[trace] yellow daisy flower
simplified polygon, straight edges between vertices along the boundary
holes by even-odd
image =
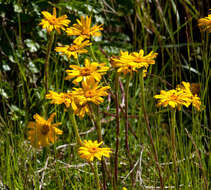
[[[86,115],[84,114],[88,114],[89,116],[90,112],[88,104],[83,104],[82,106],[79,102],[79,100],[77,104],[76,102],[76,105],[73,110],[75,115],[76,115],[81,118],[82,118]],[[77,98],[76,100],[78,100]]]
[[[81,39],[76,38],[73,43],[74,44],[62,46],[60,47],[56,47],[55,50],[56,52],[60,52],[64,55],[65,54],[69,59],[72,55],[76,60],[78,58],[78,54],[88,53],[87,52],[89,51],[83,48],[92,44],[90,42],[89,40],[82,41]]]
[[[102,156],[104,156],[108,158],[110,157],[110,153],[112,152],[110,148],[102,148],[98,147],[104,142],[97,143],[99,142],[95,141],[94,142],[90,140],[84,140],[83,145],[84,143],[84,145],[80,147],[78,152],[81,158],[85,159],[89,162],[92,162],[94,159],[95,156],[98,160],[101,160]]]
[[[180,109],[182,105],[183,105],[187,107],[191,104],[191,100],[189,96],[190,95],[187,95],[181,91],[178,91],[174,89],[172,90],[167,91],[161,90],[161,91],[159,95],[155,95],[154,97],[155,99],[159,99],[158,102],[157,106],[162,106],[167,107],[168,105],[173,108],[176,108]]]
[[[198,111],[202,110],[201,109],[201,101],[199,97],[195,94],[195,95],[192,96],[192,104],[197,110]],[[202,109],[203,109],[203,108],[202,107]]]
[[[193,94],[192,92],[191,85],[189,82],[184,82],[184,81],[181,83],[182,84],[177,86],[177,90],[181,90],[179,91],[183,90],[186,95],[189,95],[189,97],[191,100],[191,102],[194,108],[195,107],[199,112],[201,109],[201,103],[200,99],[197,94]]]
[[[57,18],[56,15],[56,9],[54,6],[53,11],[53,15],[46,11],[42,11],[42,13],[44,17],[44,19],[42,19],[40,24],[38,25],[42,25],[42,28],[47,30],[48,34],[49,33],[53,30],[55,29],[60,35],[60,32],[61,34],[60,29],[65,30],[65,26],[66,28],[70,22],[70,20],[68,20],[66,15],[61,16]]]
[[[189,107],[191,103],[199,112],[201,106],[201,102],[200,99],[197,94],[193,95],[191,91],[191,86],[189,82],[184,82],[184,80],[181,84],[177,85],[176,89],[174,89],[167,91],[161,90],[160,94],[159,95],[155,95],[154,98],[159,99],[157,105],[159,106],[163,106],[165,107],[169,105],[170,107],[174,108],[178,107],[176,108],[180,109],[182,105]]]
[[[75,96],[78,95],[78,99],[80,100],[80,105],[86,104],[87,102],[91,102],[98,105],[98,104],[103,103],[104,100],[103,100],[102,96],[107,96],[108,94],[107,90],[111,88],[109,86],[105,86],[103,87],[99,86],[99,82],[97,82],[92,78],[90,78],[82,82],[82,88],[74,88],[74,92],[73,90],[72,92]]]
[[[74,80],[73,79],[73,83],[77,83],[76,84],[80,82],[84,79],[94,78],[95,80],[99,82],[101,80],[102,76],[103,75],[104,75],[109,68],[105,66],[105,63],[101,63],[93,62],[91,64],[89,59],[85,59],[85,66],[83,67],[78,66],[74,65],[73,65],[68,66],[73,69],[71,70],[66,70],[67,74],[67,77],[64,79],[68,80],[73,78],[77,78]]]
[[[143,74],[145,75],[147,69],[150,64],[155,64],[155,60],[154,59],[156,58],[157,54],[152,51],[147,55],[144,56],[144,52],[142,49],[137,53],[138,52],[133,52],[129,54],[127,51],[125,52],[120,51],[120,56],[118,57],[111,57],[111,63],[112,67],[117,68],[118,68],[117,72],[125,74],[133,72],[137,72],[139,69],[144,68]]]
[[[46,120],[38,114],[36,114],[32,117],[35,119],[35,122],[29,122],[27,127],[31,129],[28,132],[28,139],[34,147],[39,148],[47,146],[51,143],[53,143],[56,141],[57,137],[57,135],[60,135],[64,132],[56,127],[62,124],[60,123],[51,124],[56,114],[57,113],[53,113],[48,120]]]
[[[86,79],[86,81],[82,81],[82,88],[74,88],[74,90],[72,92],[75,98],[74,101],[76,105],[73,109],[75,114],[82,118],[83,116],[84,118],[85,113],[89,114],[90,112],[89,108],[88,103],[93,103],[97,105],[98,105],[104,102],[104,98],[103,100],[102,96],[107,96],[108,94],[107,90],[111,88],[108,86],[102,87],[97,84],[100,84],[93,79],[94,78],[88,78],[90,79]]]
[[[209,14],[208,17],[200,18],[198,21],[198,25],[202,31],[208,31],[208,33],[211,33],[211,14]]]
[[[91,36],[101,36],[101,33],[99,31],[103,30],[102,25],[93,25],[95,26],[91,27],[91,17],[86,16],[86,18],[82,16],[80,21],[78,18],[77,20],[77,24],[73,24],[73,26],[66,29],[66,33],[71,36],[74,35],[79,36],[84,39],[90,39]]]
[[[50,99],[51,100],[51,104],[62,104],[64,103],[67,108],[69,108],[71,103],[73,102],[73,94],[71,92],[63,93],[58,93],[53,91],[49,91],[48,95],[47,93],[46,95],[46,99]]]
[[[119,69],[117,71],[117,72],[122,73],[126,75],[128,73],[130,73],[134,71],[136,72],[137,70],[137,63],[133,62],[132,59],[132,58],[126,50],[126,52],[120,51],[120,56],[116,57],[116,56],[111,57],[111,63],[112,67]]]
[[[142,49],[137,53],[138,52],[133,52],[130,54],[132,57],[132,61],[138,63],[138,66],[136,67],[140,68],[144,67],[146,68],[151,64],[155,64],[155,60],[154,60],[157,56],[158,54],[153,52],[152,50],[148,55],[145,55],[144,57],[144,50]]]

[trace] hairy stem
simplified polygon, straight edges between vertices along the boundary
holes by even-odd
[[[75,119],[75,113],[74,115],[73,111],[69,111],[69,116],[71,121],[73,125],[74,132],[76,137],[77,142],[81,147],[83,144],[80,137],[78,130],[78,126]]]
[[[45,73],[44,78],[45,92],[47,95],[48,91],[49,83],[48,85],[49,80],[48,82],[49,67],[49,60],[52,47],[54,39],[54,32],[53,30],[50,34],[50,38],[48,43],[46,56],[45,65]]]
[[[119,99],[118,95],[119,85],[119,75],[120,74],[116,73],[115,84],[115,97],[116,113],[116,143],[115,156],[115,160],[114,177],[114,190],[116,190],[116,186],[118,182],[118,158],[119,144],[120,126],[119,109]]]

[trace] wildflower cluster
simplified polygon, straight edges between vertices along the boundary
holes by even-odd
[[[158,103],[157,106],[162,106],[167,107],[168,105],[172,108],[177,108],[180,110],[182,105],[188,107],[192,104],[199,112],[201,104],[201,103],[200,99],[197,94],[192,95],[194,94],[191,92],[191,88],[190,83],[186,82],[183,81],[182,84],[178,85],[177,85],[176,89],[174,89],[167,91],[161,90],[160,94],[153,97],[156,99],[158,99]]]
[[[88,53],[86,47],[91,45],[90,40],[92,36],[99,36],[101,35],[100,31],[103,30],[102,25],[96,25],[91,28],[91,17],[81,17],[81,21],[77,19],[77,23],[70,27],[67,27],[71,20],[68,20],[66,15],[56,18],[56,10],[54,7],[52,15],[46,11],[41,12],[44,16],[40,24],[49,33],[55,30],[60,34],[61,33],[60,28],[69,36],[77,36],[70,45],[66,45],[55,48],[55,51],[67,56],[69,58],[77,59],[77,65],[69,65],[70,69],[66,70],[67,75],[65,80],[72,80],[72,83],[76,85],[71,91],[58,93],[50,90],[46,95],[46,99],[50,99],[52,104],[65,104],[66,108],[71,108],[67,111],[70,111],[82,118],[87,114],[91,114],[90,105],[93,104],[98,105],[104,102],[103,96],[108,96],[109,86],[102,86],[100,82],[102,78],[110,68],[104,63],[93,62],[88,59],[85,59],[85,65],[79,65],[78,55]],[[36,122],[29,122],[28,127],[31,129],[28,133],[28,138],[33,146],[38,147],[43,147],[48,145],[56,140],[56,135],[62,134],[62,131],[55,127],[62,123],[52,124],[51,123],[55,115],[54,112],[47,121],[37,114],[34,115]],[[95,157],[101,161],[102,156],[109,157],[111,152],[111,148],[102,148],[98,147],[104,142],[97,143],[97,141],[92,142],[91,140],[82,142],[79,138],[78,142],[79,142],[81,146],[79,150],[79,155],[83,158],[90,162],[92,162]],[[77,135],[77,126],[73,126]]]
[[[111,68],[105,63],[94,61],[89,57],[81,61],[81,54],[86,54],[89,52],[87,48],[94,42],[90,39],[94,36],[100,36],[103,29],[102,24],[91,26],[91,17],[81,17],[73,26],[68,26],[70,22],[65,15],[56,18],[56,10],[54,7],[52,14],[46,11],[41,12],[44,17],[41,21],[42,28],[47,30],[48,33],[55,34],[54,31],[60,34],[62,30],[68,36],[74,36],[76,37],[71,44],[63,45],[56,47],[55,51],[61,55],[65,55],[75,63],[68,66],[64,80],[70,80],[72,88],[64,92],[57,92],[46,89],[45,99],[50,100],[50,104],[60,105],[65,104],[65,111],[68,111],[77,142],[80,147],[78,151],[79,156],[89,162],[91,166],[95,158],[103,162],[102,158],[105,157],[109,158],[112,152],[110,148],[105,148],[99,147],[103,144],[101,131],[101,121],[97,114],[93,108],[98,107],[104,102],[104,97],[109,95],[110,86],[104,86],[102,81],[107,72]],[[182,82],[173,89],[167,91],[163,90],[153,97],[158,100],[157,106],[161,106],[165,107],[170,106],[173,113],[176,113],[176,107],[179,111],[182,106],[188,107],[191,105],[199,111],[201,110],[201,101],[197,94],[192,91],[190,82]],[[130,74],[131,77],[134,72],[141,72],[144,77],[149,66],[155,64],[155,60],[158,54],[153,51],[144,55],[144,50],[142,49],[137,52],[120,51],[120,55],[111,57],[110,62],[112,67],[117,69],[117,73]],[[47,146],[56,141],[58,135],[60,135],[64,132],[56,127],[62,124],[60,123],[51,124],[56,114],[54,113],[46,120],[38,114],[34,115],[35,122],[32,121],[28,123],[28,139],[34,147],[39,148]],[[128,159],[131,163],[132,158],[130,154],[128,139],[129,119],[128,104],[130,77],[126,79],[124,102],[126,106],[120,107],[118,102],[119,96],[117,87],[117,91],[114,95],[116,107],[116,140],[115,165],[115,185],[117,184],[118,164],[118,154],[120,130],[120,120],[121,114],[119,113],[121,110],[125,118],[125,146],[128,153]],[[98,137],[98,141],[86,140],[82,141],[75,118],[75,115],[82,119],[86,116],[90,116],[95,126],[96,132]],[[210,24],[211,18],[211,14],[207,17],[199,20],[199,25],[202,29],[211,32],[211,28]],[[144,79],[140,77],[140,83],[142,99],[145,103],[144,84]],[[151,137],[150,127],[145,108],[143,103],[141,108],[145,116],[150,137]],[[175,129],[176,117],[172,113],[172,128]],[[54,37],[51,40],[49,44],[53,44]],[[174,139],[174,130],[171,138]],[[118,79],[116,85],[118,86],[119,78],[115,77]],[[174,148],[175,142],[171,141]],[[176,157],[174,157],[174,163],[176,163]],[[96,175],[96,170],[93,174]],[[154,146],[152,141],[153,148]]]

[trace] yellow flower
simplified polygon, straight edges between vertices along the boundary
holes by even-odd
[[[202,110],[201,109],[201,101],[199,97],[195,94],[195,95],[192,96],[192,102],[193,108],[194,106],[197,110],[198,111]]]
[[[60,35],[60,29],[65,30],[65,26],[66,28],[70,22],[70,20],[68,20],[66,15],[61,16],[57,18],[56,15],[56,8],[53,8],[53,15],[46,11],[42,11],[42,13],[44,17],[44,19],[42,19],[40,24],[38,25],[42,25],[42,28],[48,30],[46,31],[50,33],[50,32],[55,29]]]
[[[104,142],[97,143],[99,142],[95,141],[94,142],[90,140],[84,140],[83,144],[85,144],[81,147],[80,147],[78,152],[81,158],[85,159],[89,162],[92,162],[94,159],[95,156],[98,160],[101,160],[102,156],[108,157],[108,158],[110,157],[110,153],[112,152],[110,148],[102,148],[98,147]]]
[[[80,21],[77,18],[77,24],[73,24],[73,26],[66,29],[67,36],[68,35],[74,35],[79,36],[83,39],[88,39],[92,36],[101,36],[100,30],[103,30],[102,25],[103,24],[99,25],[93,25],[95,26],[91,27],[91,17],[86,16],[86,18],[82,16]]]
[[[64,103],[67,108],[69,108],[71,103],[72,103],[73,99],[73,94],[71,92],[63,93],[59,93],[51,91],[50,90],[48,94],[46,94],[46,99],[51,99],[51,104],[62,104]]]
[[[182,105],[184,105],[188,108],[191,103],[191,99],[186,94],[181,91],[178,91],[174,89],[172,90],[167,91],[161,90],[161,91],[159,95],[155,95],[154,97],[155,99],[159,99],[158,102],[157,106],[162,106],[167,107],[168,105],[173,108],[177,108],[180,109]]]
[[[79,104],[82,105],[87,104],[85,103],[91,102],[98,105],[98,104],[103,103],[104,100],[103,100],[102,96],[107,96],[108,94],[107,90],[111,88],[108,86],[106,86],[102,87],[97,84],[100,84],[93,79],[94,78],[90,78],[85,81],[82,81],[82,88],[74,88],[74,91],[71,92],[76,96],[79,96],[77,97],[79,100]]]
[[[199,111],[200,111],[201,103],[200,99],[197,94],[193,94],[192,91],[191,87],[193,86],[188,82],[184,82],[184,81],[181,83],[182,84],[177,86],[177,90],[181,90],[179,91],[183,90],[186,95],[188,95],[191,100],[191,102],[193,106],[194,107]]]
[[[208,17],[200,18],[198,21],[198,25],[202,31],[206,31],[207,30],[210,34],[211,32],[211,14],[209,14]]]
[[[82,118],[87,112],[89,115],[90,111],[89,108],[88,103],[93,103],[98,105],[104,101],[102,97],[102,96],[106,96],[108,95],[107,91],[110,87],[108,86],[102,87],[97,84],[100,84],[93,79],[94,78],[90,78],[85,81],[82,81],[82,88],[75,88],[71,91],[66,93],[58,93],[51,91],[46,96],[47,99],[51,99],[51,103],[54,104],[63,104],[63,102],[68,109],[71,106],[75,114]]]
[[[121,190],[127,190],[127,188],[123,187],[123,189]]]
[[[90,42],[89,40],[82,41],[81,39],[76,38],[73,43],[72,45],[67,45],[59,47],[56,47],[55,50],[57,52],[61,52],[63,54],[67,55],[68,59],[69,58],[72,56],[76,59],[78,58],[78,54],[88,53],[87,52],[89,51],[83,48],[92,44]]]
[[[144,57],[144,50],[142,49],[137,53],[138,52],[133,52],[131,53],[132,59],[132,61],[137,63],[139,65],[136,67],[140,68],[144,67],[146,68],[151,64],[155,64],[155,60],[154,60],[157,56],[158,54],[153,52],[152,50],[148,55],[145,55]]]
[[[137,72],[139,69],[144,68],[144,76],[146,73],[146,71],[149,65],[151,64],[155,64],[155,60],[154,59],[156,58],[157,54],[152,51],[147,55],[144,56],[144,52],[142,49],[137,53],[138,52],[133,52],[129,54],[127,51],[125,52],[120,51],[120,56],[118,57],[111,57],[111,64],[114,68],[118,68],[117,72],[125,74],[130,73],[134,71]]]
[[[79,104],[79,100],[77,104],[76,102],[76,105],[74,109],[73,110],[75,115],[80,116],[78,117],[83,118],[87,112],[88,115],[89,113],[90,115],[90,112],[88,104],[82,104],[84,105]],[[76,100],[78,100],[77,98]]]
[[[64,132],[56,127],[62,124],[60,123],[51,124],[56,114],[57,113],[53,113],[48,120],[45,120],[44,118],[37,114],[36,113],[33,117],[35,120],[35,122],[29,122],[27,127],[31,129],[28,132],[28,139],[34,147],[39,148],[44,147],[50,144],[50,143],[54,143],[57,138],[57,135],[60,135]]]
[[[74,65],[70,65],[69,67],[73,69],[71,70],[66,70],[67,74],[66,80],[74,78],[77,78],[72,82],[78,84],[76,83],[80,82],[84,79],[94,78],[95,80],[99,82],[101,80],[102,76],[103,75],[104,75],[109,68],[105,66],[105,63],[99,63],[95,62],[89,63],[91,62],[87,59],[85,59],[85,66],[83,67],[78,66]]]
[[[179,110],[183,104],[184,105],[187,107],[189,107],[191,103],[198,111],[200,111],[201,103],[200,99],[197,94],[193,95],[191,91],[191,86],[189,82],[184,82],[184,80],[181,84],[177,85],[176,89],[168,90],[170,91],[163,91],[162,89],[159,95],[155,95],[154,98],[159,99],[157,105],[159,106],[163,106],[165,107],[169,105],[169,106],[173,108],[177,107]]]
[[[73,109],[75,114],[82,118],[86,113],[89,114],[90,114],[89,105],[87,104],[92,103],[98,105],[104,102],[104,100],[102,97],[102,96],[106,96],[108,95],[107,90],[111,88],[108,86],[102,87],[97,84],[100,84],[93,79],[94,78],[90,78],[83,81],[82,82],[82,88],[74,88],[72,92],[75,98],[74,97],[74,102],[76,106]]]

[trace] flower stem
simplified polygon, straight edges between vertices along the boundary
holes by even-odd
[[[127,75],[125,89],[125,144],[126,154],[128,158],[130,166],[130,170],[132,170],[133,166],[132,162],[132,158],[130,152],[128,138],[129,121],[128,118],[128,104],[129,88],[129,84],[132,77],[132,74],[128,74],[130,75]],[[132,186],[131,184],[131,189],[133,188],[134,180],[134,173],[132,173],[131,176],[131,180]]]
[[[83,144],[80,137],[78,130],[78,127],[75,119],[75,115],[72,110],[71,112],[70,110],[69,115],[69,116],[73,125],[74,132],[76,137],[77,142],[81,147]]]
[[[90,48],[92,56],[95,61],[97,61],[97,59],[94,53],[92,45],[90,45]]]
[[[100,181],[99,177],[98,172],[97,162],[95,162],[93,167],[92,163],[90,163],[91,169],[93,170],[94,174],[96,180],[97,190],[101,190]]]
[[[125,146],[127,151],[126,151],[130,159],[130,152],[128,140],[128,130],[129,126],[128,115],[128,97],[129,89],[129,85],[131,78],[132,75],[130,74],[131,75],[127,76],[125,90]]]
[[[114,175],[114,190],[116,190],[116,186],[118,182],[118,158],[119,144],[119,140],[120,126],[119,109],[119,99],[118,95],[119,85],[119,75],[120,74],[116,73],[115,84],[115,96],[116,112],[116,142],[115,159],[115,166],[114,170],[115,168]]]
[[[141,89],[142,99],[141,97],[142,101],[142,107],[144,115],[144,117],[147,127],[148,134],[150,138],[150,142],[152,146],[153,152],[153,154],[155,162],[158,172],[160,180],[160,185],[162,190],[164,190],[164,183],[163,178],[161,172],[161,168],[159,162],[157,153],[154,143],[152,136],[151,129],[150,130],[150,125],[148,116],[146,112],[145,105],[145,99],[144,86],[143,73],[141,70],[140,75],[140,81]]]
[[[98,142],[99,142],[103,141],[101,129],[101,122],[98,116],[98,114],[95,114],[95,113],[91,104],[88,105],[90,110],[91,116],[92,120],[93,119],[97,133],[98,137]]]
[[[49,80],[48,82],[49,67],[49,60],[52,47],[54,39],[54,33],[55,35],[54,31],[50,33],[50,37],[47,48],[47,51],[45,63],[45,72],[44,79],[45,91],[46,95],[48,92],[49,83],[48,85]]]
[[[175,174],[175,181],[176,179],[175,183],[178,184],[177,171],[177,166],[176,159],[177,161],[176,148],[176,140],[175,136],[176,122],[176,109],[172,109],[174,110],[171,110],[171,139],[172,143],[173,155],[173,162]]]
[[[89,104],[89,108],[91,113],[90,115],[91,117],[94,122],[98,137],[98,142],[99,142],[103,141],[102,134],[101,123],[100,118],[98,112],[96,115],[91,104]],[[105,189],[106,183],[105,173],[105,171],[111,180],[111,175],[109,171],[106,163],[104,159],[102,158],[101,164],[102,164],[103,175],[103,179],[104,187]],[[97,109],[99,108],[98,106]]]

